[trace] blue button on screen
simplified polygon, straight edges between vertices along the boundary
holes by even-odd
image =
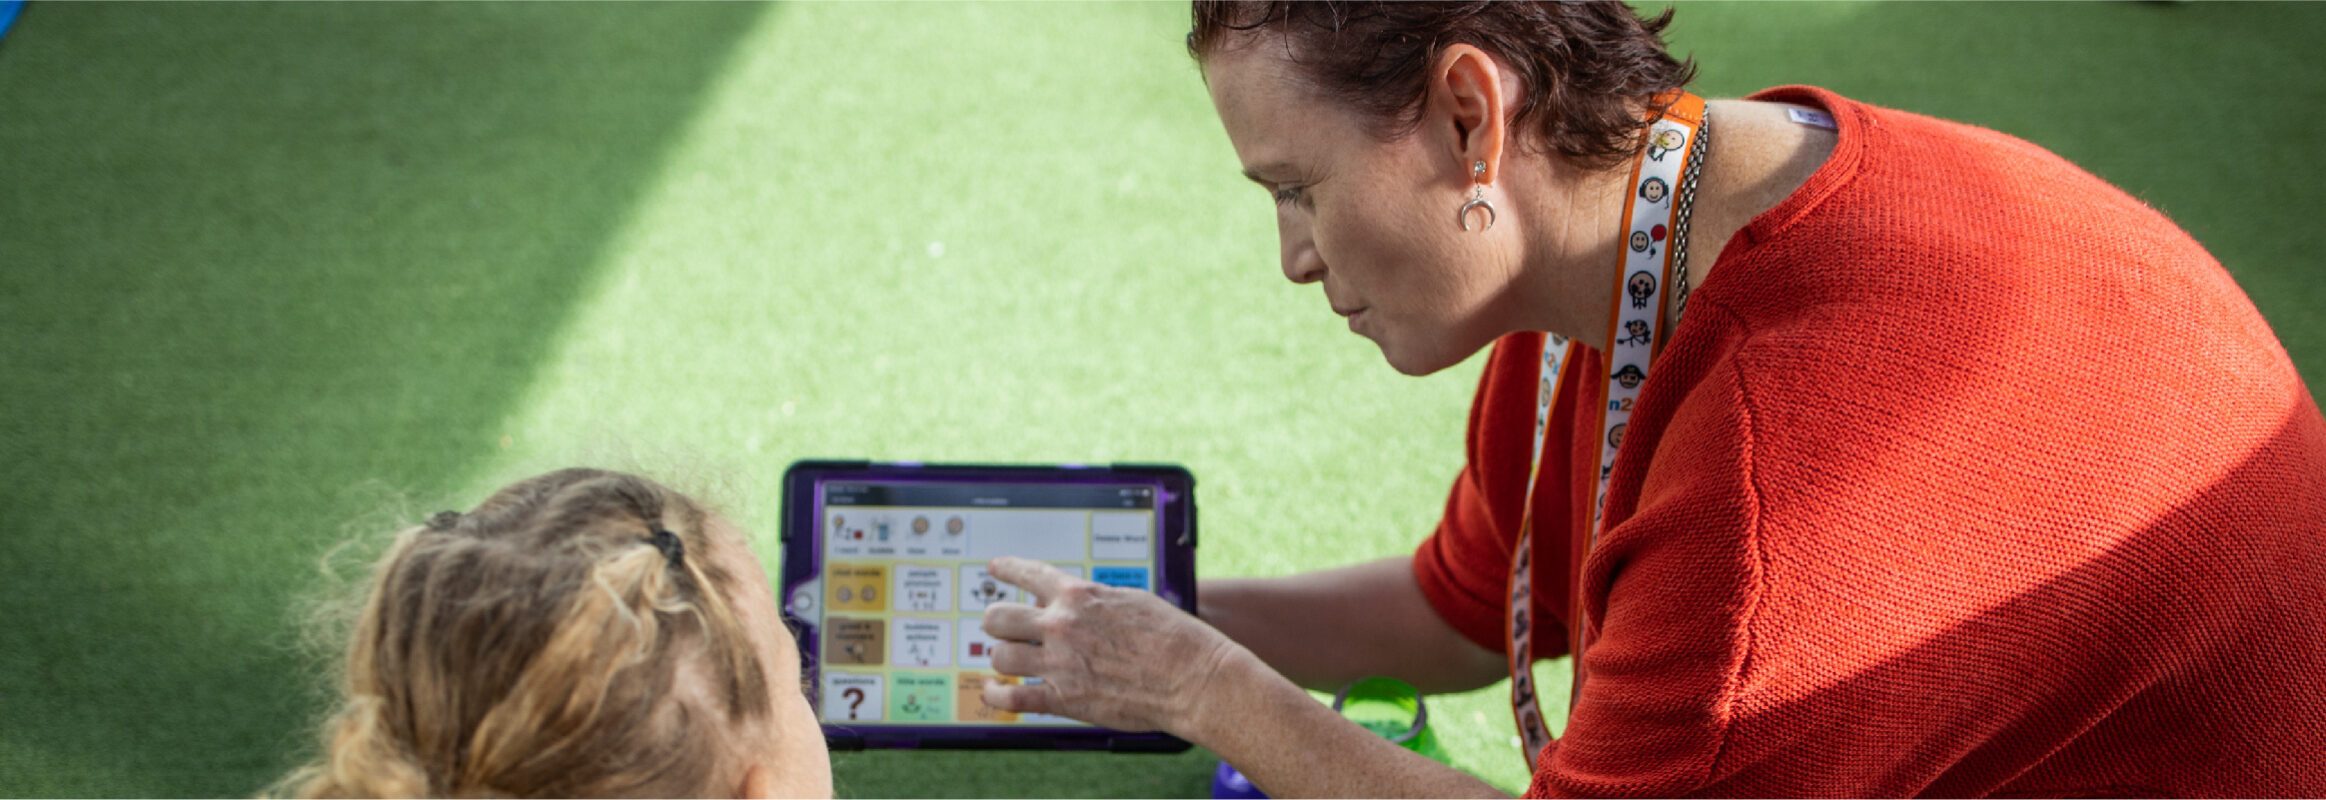
[[[1145,590],[1149,588],[1148,577],[1148,569],[1144,567],[1125,567],[1093,566],[1093,582],[1105,585]]]

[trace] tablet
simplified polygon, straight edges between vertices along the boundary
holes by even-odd
[[[1196,607],[1194,560],[1196,530],[1193,477],[1174,465],[1047,466],[800,461],[785,473],[782,515],[783,566],[780,596],[799,645],[805,682],[830,747],[841,749],[919,747],[1181,751],[1189,745],[1167,734],[1118,732],[1051,715],[1008,713],[988,707],[980,700],[984,680],[1019,680],[993,672],[981,615],[989,604],[1032,598],[986,573],[989,559],[1007,555],[1045,561],[1072,575],[1104,584],[1151,591],[1192,614]]]

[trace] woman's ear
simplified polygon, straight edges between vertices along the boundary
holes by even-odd
[[[1509,96],[1505,91],[1503,71],[1485,51],[1468,44],[1449,45],[1438,57],[1431,75],[1429,93],[1434,101],[1427,106],[1433,118],[1427,124],[1444,126],[1454,151],[1449,154],[1467,180],[1474,162],[1485,162],[1486,170],[1478,179],[1490,184],[1497,181],[1500,162],[1508,132],[1505,113]]]

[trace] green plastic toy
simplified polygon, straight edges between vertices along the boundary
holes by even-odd
[[[1451,763],[1428,726],[1427,708],[1416,688],[1401,680],[1385,677],[1369,677],[1343,687],[1334,699],[1332,707],[1347,718],[1399,745],[1442,763]],[[1267,796],[1230,764],[1223,762],[1216,767],[1211,796],[1217,800],[1266,800]]]
[[[1386,677],[1369,677],[1343,687],[1334,700],[1333,707],[1347,718],[1395,743],[1442,763],[1451,763],[1429,727],[1427,707],[1416,688],[1402,680]]]

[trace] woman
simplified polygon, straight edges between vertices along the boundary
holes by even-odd
[[[831,796],[828,754],[799,682],[799,655],[779,616],[763,570],[736,526],[684,496],[636,476],[571,468],[512,484],[466,514],[446,512],[400,535],[380,561],[348,649],[343,702],[324,727],[324,754],[283,781],[283,788],[303,796],[421,797],[482,795],[572,797]]]
[[[1044,681],[987,688],[989,704],[1173,731],[1217,752],[1276,795],[1485,795],[1492,788],[1341,724],[1298,690],[1381,672],[1439,691],[1482,687],[1508,674],[1537,795],[2326,794],[2326,597],[2326,424],[2272,332],[2218,264],[2164,216],[2038,147],[2004,135],[1793,86],[1708,104],[1684,91],[1693,69],[1667,55],[1652,22],[1617,4],[1198,4],[1190,44],[1245,173],[1275,198],[1286,278],[1310,284],[1402,373],[1427,375],[1492,346],[1471,415],[1468,456],[1438,529],[1411,557],[1300,577],[1206,584],[1200,621],[1018,561],[996,565],[1047,603],[990,610],[998,668]],[[1532,663],[1573,654],[1574,686],[1535,686]],[[1550,737],[1537,694],[1573,692],[1563,735]]]

